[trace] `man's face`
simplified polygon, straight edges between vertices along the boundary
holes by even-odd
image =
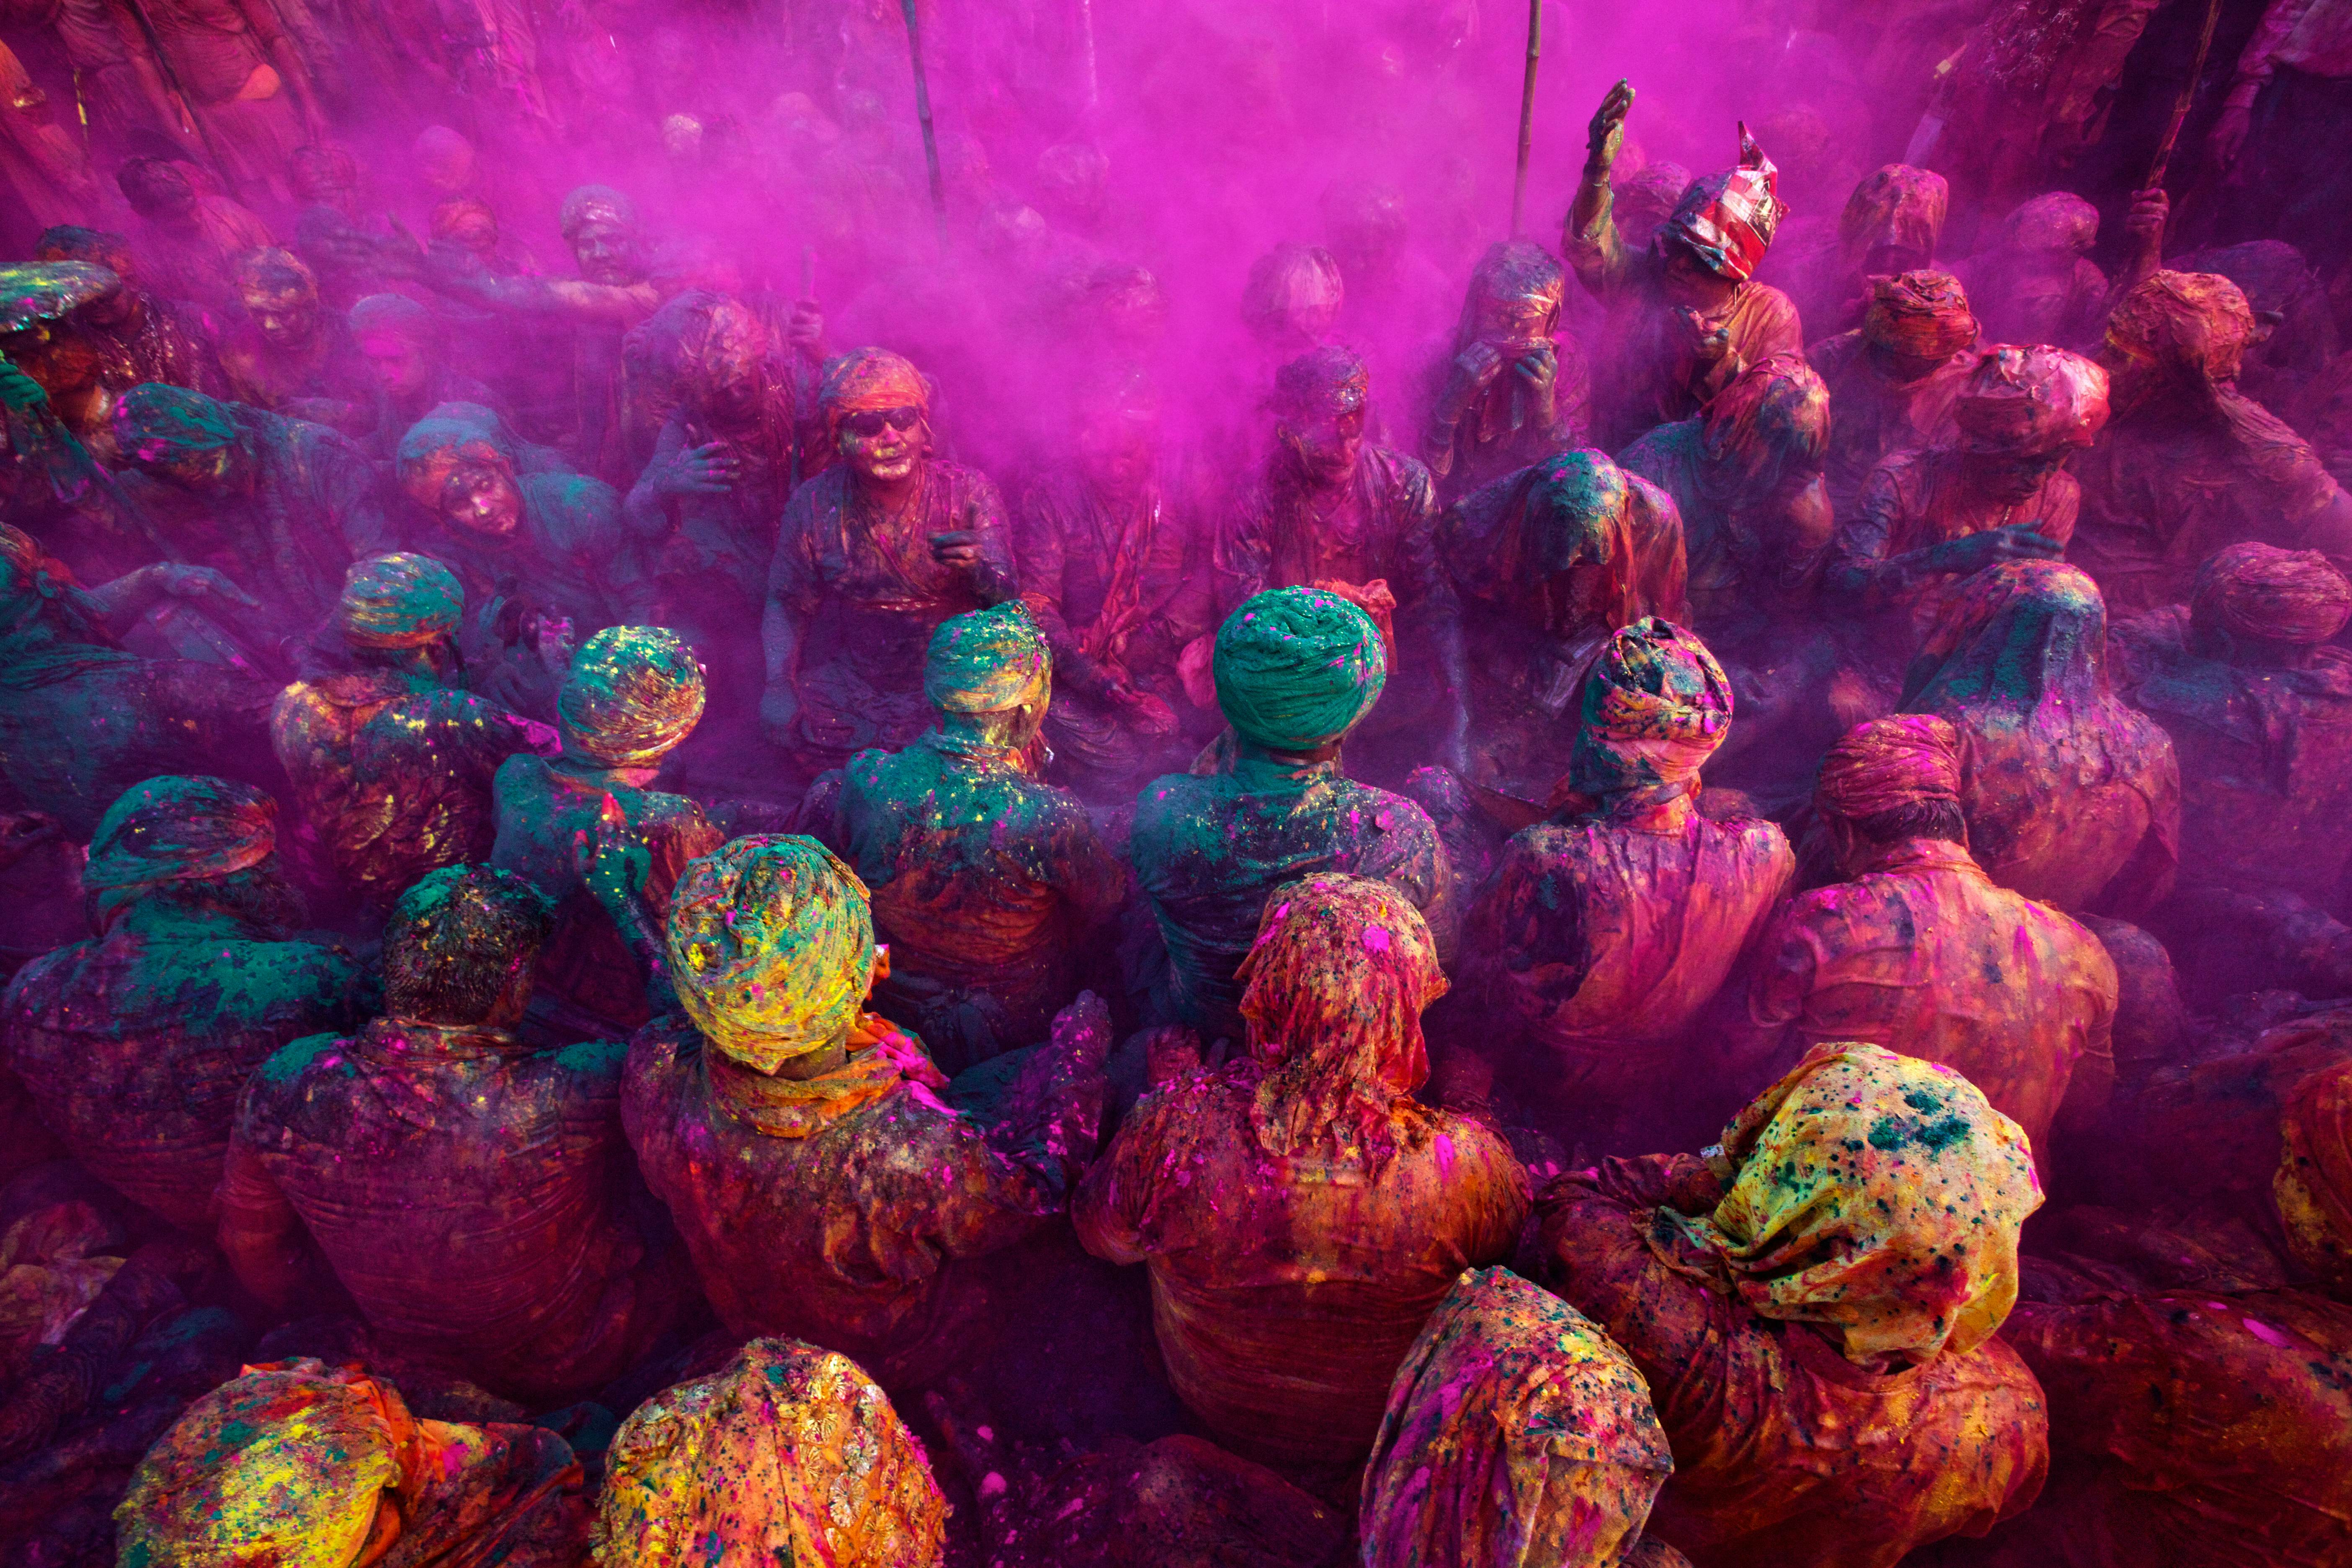
[[[1090,411],[1077,422],[1075,443],[1076,463],[1082,477],[1095,488],[1112,495],[1134,494],[1148,481],[1154,468],[1160,442],[1160,420],[1157,411],[1141,409],[1104,409]]]
[[[184,229],[193,226],[195,219],[196,198],[194,189],[176,170],[169,177],[155,181],[152,187],[142,193],[147,205],[139,209],[143,216],[167,228]]]
[[[1327,484],[1341,482],[1353,474],[1364,442],[1366,414],[1361,403],[1347,409],[1328,408],[1286,416],[1280,429],[1284,439],[1293,447],[1308,474]]]
[[[257,288],[239,290],[243,306],[266,342],[272,347],[283,351],[298,350],[309,343],[316,333],[319,321],[319,301],[314,291],[305,288],[273,289]]]
[[[910,477],[927,447],[928,433],[921,410],[911,405],[884,410],[861,410],[843,416],[839,428],[838,451],[852,468],[865,479],[879,484],[894,484]]]
[[[495,250],[499,241],[499,233],[494,219],[485,214],[468,214],[457,221],[448,230],[447,238],[475,256],[488,256]]]
[[[627,228],[616,222],[592,219],[580,226],[572,243],[576,263],[583,279],[593,283],[624,287],[636,281],[635,247]]]
[[[432,370],[431,360],[419,344],[404,335],[388,332],[362,334],[358,341],[360,350],[383,391],[397,398],[413,398],[425,394]]]
[[[1663,291],[1670,303],[1709,314],[1725,306],[1738,289],[1738,284],[1715,273],[1682,245],[1670,243],[1664,246]]]
[[[1976,485],[1988,498],[2005,505],[2019,505],[2035,499],[2078,448],[2069,444],[2053,450],[2021,452],[2014,450],[1971,453],[1969,459]]]
[[[444,483],[441,514],[448,524],[469,534],[500,539],[512,535],[520,524],[523,500],[512,473],[501,466],[481,462],[461,465]]]
[[[721,420],[749,417],[759,410],[767,387],[766,337],[757,320],[744,311],[723,310],[714,318],[703,357],[706,377],[705,396],[709,413]]]
[[[82,393],[97,384],[100,367],[97,353],[80,333],[59,323],[41,322],[26,331],[0,339],[0,352],[54,398]]]
[[[2101,342],[2093,357],[2108,374],[2110,409],[2118,417],[2144,405],[2160,390],[2166,378],[2162,367],[2153,357],[2129,344],[2120,343],[2111,335]]]

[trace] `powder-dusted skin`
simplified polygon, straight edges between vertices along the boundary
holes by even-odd
[[[795,1340],[769,1338],[747,1343],[719,1373],[666,1389],[632,1413],[613,1440],[601,1501],[594,1561],[604,1568],[752,1568],[756,1563],[824,1564],[829,1568],[935,1568],[942,1563],[948,1507],[930,1474],[923,1445],[903,1424],[882,1390],[849,1358]]]
[[[1069,1164],[1092,1153],[1094,1124],[1078,1113],[1042,1115],[1034,1136],[987,1127],[948,1110],[936,1091],[946,1085],[915,1041],[870,1014],[852,1031],[849,1064],[809,1081],[765,1077],[710,1048],[683,1016],[655,1021],[633,1040],[624,1089],[624,1120],[646,1180],[677,1221],[710,1303],[731,1332],[800,1336],[838,1347],[892,1387],[924,1381],[954,1362],[981,1319],[989,1291],[990,1256],[1036,1232],[1061,1211],[1074,1177]]]
[[[1661,1205],[1678,1213],[1705,1212],[1721,1194],[1713,1177],[1691,1156],[1606,1162],[1598,1173],[1559,1178],[1538,1200],[1545,1283],[1598,1324],[1641,1369],[1675,1452],[1676,1471],[1661,1493],[1650,1525],[1656,1534],[1724,1568],[1777,1568],[1796,1561],[1823,1568],[1891,1568],[1916,1547],[1953,1535],[1979,1535],[2027,1508],[2041,1489],[2048,1463],[2048,1423],[2032,1373],[2000,1339],[1885,1375],[1857,1367],[1810,1326],[1769,1321],[1675,1266],[1659,1239]]]
[[[1388,582],[1402,616],[1410,619],[1452,603],[1452,590],[1436,551],[1436,498],[1429,470],[1415,458],[1368,446],[1335,510],[1324,515],[1329,502],[1307,492],[1286,449],[1276,452],[1260,483],[1244,497],[1213,548],[1218,605],[1227,611],[1265,589],[1308,586],[1326,580],[1361,584],[1379,579]]]
[[[1365,1479],[1360,1525],[1368,1568],[1417,1568],[1425,1563],[1475,1563],[1498,1568],[1545,1568],[1611,1563],[1638,1537],[1660,1487],[1675,1466],[1642,1374],[1621,1349],[1567,1302],[1505,1268],[1465,1272],[1433,1313],[1398,1373]]]
[[[302,819],[297,830],[343,884],[374,903],[385,903],[432,869],[488,857],[496,834],[491,780],[508,757],[535,749],[525,721],[469,693],[442,688],[412,692],[398,679],[374,679],[365,672],[291,685],[281,694],[272,712],[272,746],[292,783]]]
[[[1333,762],[1300,767],[1245,752],[1228,773],[1168,775],[1145,787],[1139,799],[1129,851],[1139,888],[1150,900],[1171,960],[1165,1000],[1171,1018],[1201,1028],[1204,1039],[1241,1034],[1234,973],[1255,931],[1267,892],[1284,882],[1323,870],[1381,879],[1399,888],[1430,922],[1443,953],[1450,952],[1454,912],[1445,854],[1426,812],[1404,797],[1347,779]]]
[[[386,1502],[398,1512],[400,1531],[374,1568],[574,1568],[587,1557],[591,1522],[580,1465],[561,1436],[535,1426],[497,1424],[473,1426],[415,1419],[393,1384],[303,1358],[252,1367],[197,1402],[144,1458],[115,1517],[123,1568],[239,1568],[264,1562],[288,1568],[342,1568],[356,1559]]]
[[[10,1067],[32,1094],[45,1121],[91,1173],[186,1229],[211,1234],[214,1201],[238,1097],[254,1070],[293,1038],[357,1026],[372,984],[348,953],[307,942],[265,941],[236,915],[156,900],[131,903],[104,936],[64,948],[25,967],[0,1003],[0,1025]]]
[[[2107,672],[2105,606],[2099,590],[2080,570],[2053,561],[2008,561],[1981,571],[1954,591],[1906,678],[1904,710],[1945,717],[1961,734],[1968,782],[1962,796],[1975,857],[1997,883],[2062,907],[2094,907],[2123,919],[2158,901],[2172,887],[2179,827],[2181,771],[2164,731],[2116,698]]]
[[[299,1039],[263,1063],[246,1089],[223,1182],[223,1235],[307,1230],[381,1341],[503,1394],[544,1405],[576,1396],[617,1377],[668,1324],[680,1303],[683,1261],[666,1228],[643,1230],[623,1199],[636,1182],[618,1110],[625,1047],[608,1041],[533,1052],[502,1031],[375,1020],[355,1037]]]
[[[1376,1436],[1391,1380],[1430,1311],[1464,1268],[1498,1263],[1510,1254],[1528,1208],[1526,1173],[1501,1137],[1478,1122],[1395,1098],[1379,1131],[1385,1154],[1318,1143],[1272,1154],[1255,1125],[1267,1066],[1251,1059],[1181,1078],[1142,1100],[1084,1184],[1073,1216],[1088,1250],[1116,1262],[1150,1264],[1156,1335],[1175,1391],[1222,1446],[1265,1463],[1314,1468],[1360,1460]]]
[[[2179,1568],[2318,1568],[2352,1552],[2352,1306],[2300,1291],[2268,1291],[2226,1296],[2162,1294],[2020,1308],[2000,1335],[2038,1377],[2050,1405],[2053,1482],[2042,1502],[2002,1535],[2003,1544],[2042,1568],[2117,1568],[2156,1563]]]
[[[1056,1007],[1075,994],[1076,952],[1092,928],[1116,912],[1127,876],[1076,797],[1030,778],[1013,755],[934,731],[896,753],[866,752],[850,760],[838,808],[838,838],[870,890],[876,934],[890,947],[890,975],[877,987],[877,1005],[915,1029],[956,1068],[970,1066],[972,1043],[950,1037],[957,1013],[975,1002],[998,1011],[989,1028],[999,1051],[1041,1041]]]
[[[2070,1124],[2103,1107],[2114,1082],[2113,1032],[2120,989],[2116,964],[2095,935],[2057,910],[1994,884],[1958,845],[1914,838],[1893,847],[1856,879],[1799,894],[1777,911],[1758,942],[1748,996],[1747,1023],[1777,1067],[1825,1041],[1863,1040],[1948,1066],[1974,1085],[2041,1150],[2071,1098]]]
[[[932,711],[923,696],[922,669],[931,634],[946,618],[1009,597],[1015,582],[1011,529],[993,482],[974,469],[931,458],[922,463],[920,498],[908,517],[888,521],[860,498],[853,470],[838,463],[795,490],[785,510],[768,577],[768,599],[789,608],[801,624],[798,690],[802,710],[793,743],[821,766],[836,765],[851,753],[875,746],[901,747],[931,725]],[[982,558],[978,582],[931,559],[929,535],[959,531],[977,533]]]

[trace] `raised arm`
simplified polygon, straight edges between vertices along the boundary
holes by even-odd
[[[1598,297],[1604,297],[1622,284],[1631,260],[1614,224],[1611,177],[1623,142],[1625,121],[1637,95],[1627,80],[1620,79],[1604,97],[1588,128],[1588,153],[1563,237],[1563,251],[1583,285]]]

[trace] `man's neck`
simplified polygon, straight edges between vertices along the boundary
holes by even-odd
[[[806,1081],[824,1076],[846,1065],[851,1058],[845,1033],[834,1044],[802,1056],[790,1058],[779,1065],[773,1076],[778,1079],[792,1081]]]
[[[1923,836],[1905,838],[1874,847],[1864,856],[1855,876],[1866,875],[1923,861],[1965,862],[1971,868],[1976,867],[1972,855],[1967,845],[1948,839]]]

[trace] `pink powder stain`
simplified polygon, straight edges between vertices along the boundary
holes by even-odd
[[[2242,1320],[2245,1329],[2260,1341],[2274,1348],[2294,1349],[2294,1342],[2285,1334],[2255,1319],[2246,1318]]]
[[[1385,953],[1391,950],[1391,942],[1389,934],[1384,929],[1376,926],[1366,928],[1362,934],[1362,944],[1368,952],[1375,953]]]
[[[1440,1134],[1433,1142],[1441,1178],[1450,1177],[1457,1157],[1454,1143],[1449,1134]]]

